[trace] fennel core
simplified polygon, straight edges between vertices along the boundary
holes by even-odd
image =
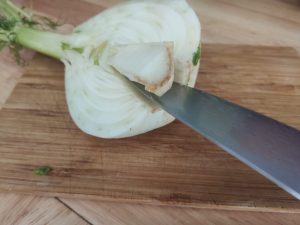
[[[63,43],[68,43],[69,36],[42,30],[45,29],[55,29],[57,24],[48,18],[36,16],[32,15],[24,10],[15,5],[9,0],[0,0],[0,50],[5,47],[9,47],[14,53],[18,57],[19,50],[23,47],[29,48],[36,51],[55,58],[57,59],[61,59],[63,51]]]

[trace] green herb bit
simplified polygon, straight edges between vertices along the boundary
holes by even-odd
[[[83,53],[84,49],[79,47],[72,47],[70,44],[66,43],[63,42],[61,45],[62,50],[72,50],[77,52],[81,54]]]
[[[40,24],[38,22],[31,19],[26,18],[22,18],[22,22],[23,24],[28,26],[29,27],[34,27]]]
[[[197,66],[200,60],[201,56],[201,47],[200,46],[198,47],[196,52],[194,52],[193,56],[193,60],[192,61],[194,66]]]
[[[62,50],[70,50],[71,49],[71,45],[67,43],[63,43],[65,42],[61,43],[61,46]]]
[[[42,19],[46,26],[53,30],[54,30],[58,29],[56,28],[62,25],[60,24],[59,23],[54,21],[47,17],[42,17]]]
[[[40,167],[33,170],[33,171],[36,175],[45,176],[49,174],[52,170],[52,168],[46,166],[44,167]]]
[[[8,19],[0,15],[0,29],[6,31],[11,31],[15,26],[17,22],[16,20],[12,19]]]
[[[17,64],[20,65],[25,65],[25,62],[23,58],[22,58],[20,53],[23,48],[22,46],[16,43],[13,44],[8,46],[10,50],[13,54],[15,58]]]

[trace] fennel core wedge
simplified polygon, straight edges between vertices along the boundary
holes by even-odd
[[[22,47],[28,48],[57,59],[63,62],[65,66],[65,87],[67,103],[70,114],[75,124],[85,133],[102,138],[121,138],[135,136],[159,128],[172,122],[175,118],[155,105],[150,104],[135,91],[130,86],[124,76],[131,80],[145,85],[145,89],[157,95],[162,95],[169,90],[174,82],[189,86],[194,87],[198,75],[200,54],[198,54],[196,61],[194,53],[199,51],[201,31],[201,26],[199,20],[194,11],[185,0],[178,1],[170,0],[158,0],[148,1],[144,0],[128,1],[103,11],[78,26],[69,34],[61,34],[53,31],[47,19],[42,19],[7,0],[0,0],[0,47],[7,47],[16,52]]]

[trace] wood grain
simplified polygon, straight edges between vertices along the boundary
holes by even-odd
[[[1,203],[0,208],[0,224],[7,225],[46,225],[44,224],[55,225],[57,224],[62,225],[88,225],[89,223],[82,219],[77,215],[56,199],[52,198],[45,198],[30,196],[21,196],[13,194],[0,194],[0,199]]]
[[[0,173],[0,189],[5,190],[44,194],[52,196],[77,196],[90,198],[145,202],[152,203],[198,206],[211,205],[299,209],[300,203],[261,176],[180,123],[176,122],[164,128],[131,139],[113,140],[104,140],[91,137],[78,130],[69,116],[65,101],[63,75],[63,66],[58,62],[43,56],[38,56],[33,61],[0,114],[1,123],[0,128],[0,167],[4,168]],[[198,87],[259,111],[296,127],[300,127],[299,121],[300,99],[299,55],[291,48],[281,47],[257,47],[208,44],[204,45],[201,71]],[[45,165],[51,166],[54,170],[50,176],[40,177],[33,174],[31,169]]]
[[[297,0],[254,0],[250,1],[242,0],[208,0],[210,1],[189,0],[199,14],[202,24],[203,31],[202,33],[204,43],[220,43],[238,45],[245,44],[250,45],[289,46],[293,48],[283,50],[300,54],[299,40],[300,2]],[[184,218],[188,221],[194,221],[194,216],[186,210],[177,210],[167,207],[153,207],[137,205],[98,203],[87,201],[72,200],[67,203],[80,213],[82,212],[90,221],[101,224],[101,221],[112,221],[118,224],[135,224],[138,216],[138,224],[151,224],[151,219],[147,215],[159,215],[152,213],[158,208],[161,221],[171,221],[175,224],[184,224],[184,222],[180,223],[180,218]],[[66,0],[58,1],[36,0],[32,0],[31,4],[36,9],[58,17],[66,21],[74,24],[79,23],[89,16],[89,13],[95,13],[100,9],[107,7],[119,1],[120,0],[78,0],[74,1]],[[220,215],[220,211],[213,211],[203,214],[203,210],[198,210],[195,214],[199,214],[196,224],[213,224],[205,218],[215,217],[214,224],[234,224],[235,220],[240,222],[237,224],[298,224],[299,219],[291,214],[256,214],[234,211]],[[9,95],[16,83],[20,73],[8,72],[8,70],[0,69],[0,102],[4,102]],[[0,202],[8,202],[13,201],[20,202],[24,201],[24,196],[20,195],[10,195],[2,194]],[[40,206],[40,211],[32,216],[32,220],[40,220],[48,215],[47,203]],[[12,218],[22,217],[18,212],[18,208],[10,207],[5,214]],[[249,106],[255,102],[259,102],[263,105],[267,105],[269,101],[264,101],[262,96],[258,100],[246,101],[242,103]],[[286,120],[284,114],[277,115],[278,118],[288,121],[292,118],[292,125],[299,123],[294,118],[294,114],[289,116]],[[65,224],[66,218],[59,217],[54,221],[58,224]],[[201,79],[213,79],[213,74],[202,75],[206,72],[203,70]],[[120,219],[116,219],[117,216],[112,213],[115,210],[120,213]],[[231,100],[242,101],[241,97],[236,100],[234,96],[228,95]],[[280,113],[285,110],[280,107],[281,102],[277,104],[276,110],[281,109]],[[280,76],[284,80],[293,80],[290,76],[286,77]],[[270,196],[273,202],[270,207],[279,203]],[[211,86],[212,91],[217,93],[219,89]],[[289,100],[288,96],[279,102],[285,101],[285,105]],[[48,198],[41,198],[40,202],[48,202]],[[271,65],[280,69],[280,64],[276,63]],[[250,64],[246,67],[251,67],[256,71],[255,66]],[[274,76],[268,77],[264,75],[266,79],[274,79]],[[10,71],[16,68],[9,66]],[[87,1],[90,4],[80,4]],[[251,199],[248,205],[253,205]],[[35,205],[26,208],[27,211]],[[3,67],[3,58],[0,59],[2,65]],[[247,94],[252,95],[250,89]],[[219,72],[222,73],[222,68],[219,68]],[[77,8],[79,3],[82,8]],[[262,83],[259,90],[263,89]],[[231,76],[229,73],[227,82]],[[208,207],[216,207],[213,204]],[[174,219],[170,220],[169,215]],[[283,51],[278,51],[279,55]],[[218,88],[223,88],[220,84]],[[25,197],[29,199],[33,198],[32,197]],[[91,211],[87,214],[86,210]],[[275,114],[275,111],[269,113]],[[282,81],[276,80],[277,83]],[[230,68],[226,71],[230,72]],[[290,104],[289,110],[292,108]],[[299,111],[295,115],[299,115]],[[247,208],[251,210],[254,208]],[[224,206],[218,205],[223,208]],[[139,215],[135,212],[138,211]]]
[[[16,63],[15,58],[12,54],[8,49],[2,49],[4,50],[0,52],[0,104],[0,110],[10,95],[18,81],[18,79],[22,76],[24,72],[24,68]],[[21,54],[24,59],[24,63],[25,63],[33,57],[33,52],[26,50],[21,52]]]
[[[70,199],[64,199],[62,200],[74,210],[80,212],[82,216],[93,224],[102,225],[110,224],[108,225],[164,225],[168,224],[177,225],[257,225],[263,224],[278,225],[294,225],[299,224],[300,218],[300,214],[284,213],[257,212],[218,210],[199,209],[176,207],[169,207],[145,205],[133,204],[127,204],[91,201],[87,201]]]
[[[300,2],[297,0],[290,0],[286,1],[280,0],[253,0],[251,1],[243,0],[187,0],[195,10],[201,20],[202,26],[202,42],[207,43],[238,44],[278,46],[287,46],[300,47],[300,34],[299,30],[300,26]],[[46,0],[21,0],[26,2],[30,6],[39,11],[60,19],[62,21],[76,25],[82,22],[91,16],[96,14],[100,11],[124,0],[78,0],[74,1],[70,0],[56,0],[52,1]]]
[[[300,34],[299,30],[300,24],[300,2],[297,0],[265,0],[261,1],[257,0],[252,1],[242,0],[191,0],[189,1],[198,13],[202,23],[203,42],[208,43],[241,44],[257,45],[280,46],[291,46],[300,47]]]

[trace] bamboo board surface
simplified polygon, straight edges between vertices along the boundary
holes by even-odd
[[[39,55],[34,58],[9,99],[0,112],[0,168],[0,189],[4,190],[46,194],[52,196],[79,196],[89,198],[106,199],[194,206],[208,205],[247,206],[285,208],[298,208],[300,203],[255,172],[182,124],[177,122],[163,128],[134,138],[118,140],[106,140],[94,138],[83,133],[75,126],[69,115],[65,100],[63,70],[62,64],[52,59]],[[291,48],[258,47],[205,44],[203,50],[203,59],[198,83],[198,87],[268,115],[296,127],[300,127],[299,113],[300,109],[300,78],[299,55]],[[54,168],[50,176],[42,177],[33,174],[32,169],[44,165]]]

